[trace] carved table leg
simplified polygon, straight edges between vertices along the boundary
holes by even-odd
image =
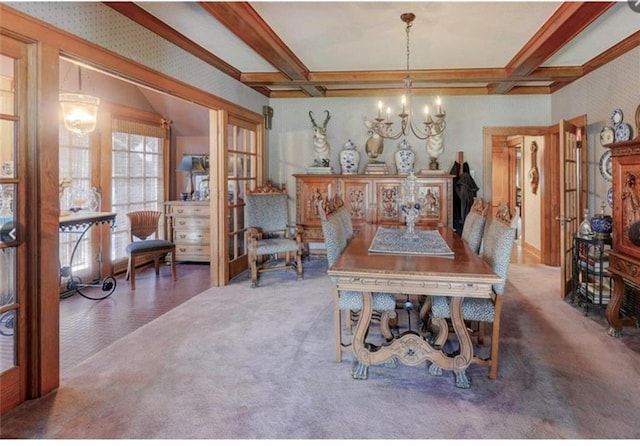
[[[610,326],[608,329],[608,334],[614,337],[621,337],[622,333],[621,332],[623,325],[619,317],[619,313],[624,295],[624,282],[622,277],[612,272],[611,276],[613,280],[613,291],[610,300],[607,305],[605,315]]]
[[[364,364],[357,360],[356,359],[354,366],[352,370],[352,378],[355,379],[365,380],[368,379],[368,372],[369,366]]]

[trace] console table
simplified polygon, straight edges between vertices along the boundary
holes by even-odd
[[[398,199],[401,195],[401,185],[407,175],[378,175],[374,174],[358,175],[326,174],[295,174],[296,182],[296,223],[303,228],[302,239],[307,251],[309,242],[324,242],[320,217],[317,208],[318,202],[327,200],[339,194],[350,213],[354,229],[358,229],[367,224],[404,225],[404,218]],[[420,195],[426,200],[416,221],[416,226],[443,227],[451,227],[453,219],[453,175],[418,175]]]
[[[60,276],[64,278],[68,278],[67,285],[67,290],[60,294],[63,299],[77,293],[88,299],[97,300],[103,299],[109,296],[115,291],[116,285],[116,280],[114,276],[108,276],[104,278],[100,278],[84,284],[79,277],[73,276],[72,266],[74,257],[79,244],[85,235],[92,226],[108,223],[113,227],[115,221],[116,213],[110,212],[91,212],[87,213],[76,213],[59,217],[59,228],[60,232],[73,233],[79,234],[72,251],[68,266],[61,267]],[[101,251],[97,257],[101,262],[102,256]]]

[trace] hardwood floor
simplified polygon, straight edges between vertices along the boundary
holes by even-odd
[[[209,263],[177,263],[177,281],[173,282],[169,267],[161,267],[160,276],[156,278],[153,266],[139,267],[136,274],[136,290],[132,292],[123,275],[117,277],[117,286],[113,294],[106,299],[97,301],[87,299],[77,294],[60,301],[60,346],[61,376],[64,377],[66,371],[128,334],[181,304],[209,287]]]

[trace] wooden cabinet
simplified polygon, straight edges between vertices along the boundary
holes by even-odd
[[[208,201],[170,201],[165,203],[165,216],[167,220],[167,231],[169,239],[173,241],[176,245],[176,261],[210,262],[210,209]]]
[[[621,336],[622,326],[638,326],[640,319],[640,138],[632,141],[614,143],[606,146],[611,150],[612,162],[613,190],[613,249],[609,255],[609,271],[614,282],[613,292],[606,310],[606,317],[610,326],[609,333],[613,336]]]
[[[296,222],[303,227],[303,242],[323,241],[321,222],[318,214],[317,203],[338,194],[343,200],[350,213],[354,229],[366,223],[387,224],[404,224],[404,219],[398,200],[401,195],[401,185],[406,175],[328,175],[296,174]],[[420,188],[420,195],[425,198],[425,204],[422,208],[416,226],[452,226],[452,209],[453,175],[435,175],[433,176],[419,176]]]

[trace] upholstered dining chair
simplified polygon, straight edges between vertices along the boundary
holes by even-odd
[[[480,198],[476,197],[470,211],[466,217],[461,235],[462,238],[477,255],[480,251],[488,211],[490,207],[489,203]]]
[[[326,254],[329,268],[334,264],[347,246],[347,241],[343,217],[338,210],[327,214],[323,210],[322,203],[318,203],[326,249]],[[342,337],[342,312],[350,313],[362,310],[362,293],[354,291],[337,291],[334,286],[334,325],[336,362],[342,362],[342,352],[350,347],[351,343],[344,343]],[[380,325],[383,336],[387,339],[391,339],[392,335],[389,329],[389,319],[394,313],[396,306],[396,300],[394,295],[390,293],[373,293],[373,311],[377,312],[382,315],[380,319]]]
[[[501,279],[499,283],[493,285],[493,298],[489,299],[468,297],[463,300],[462,306],[463,320],[468,321],[478,322],[478,342],[483,344],[484,323],[491,323],[492,327],[490,357],[485,359],[474,356],[472,362],[489,367],[489,379],[496,379],[498,368],[500,323],[502,303],[502,296],[506,286],[508,269],[515,237],[515,229],[511,224],[511,215],[506,206],[500,205],[496,216],[489,221],[487,230],[483,240],[483,250],[482,257]],[[450,318],[450,302],[448,297],[440,296],[432,296],[431,317],[436,318]]]
[[[172,280],[176,280],[175,244],[169,240],[159,239],[158,233],[159,219],[163,213],[157,211],[143,210],[126,213],[129,221],[130,242],[125,249],[128,254],[128,266],[126,275],[126,279],[129,280],[131,290],[135,290],[135,273],[136,259],[140,257],[153,257],[156,275],[159,276],[160,259],[171,253],[171,268]]]
[[[302,248],[301,236],[296,227],[289,224],[288,198],[286,187],[278,188],[268,182],[264,187],[257,188],[247,193],[245,199],[245,218],[247,227],[248,245],[248,260],[250,268],[252,287],[258,287],[259,274],[267,271],[286,270],[291,269],[297,272],[297,280],[303,279]]]

